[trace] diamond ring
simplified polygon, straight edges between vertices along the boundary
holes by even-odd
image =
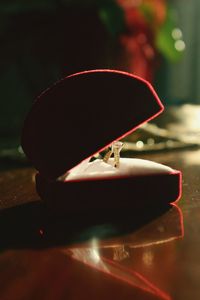
[[[114,167],[119,168],[120,158],[120,153],[122,149],[124,144],[123,143],[119,141],[114,141],[111,147],[111,148],[106,154],[103,159],[103,161],[107,163],[109,159],[112,155],[113,153],[114,155]]]

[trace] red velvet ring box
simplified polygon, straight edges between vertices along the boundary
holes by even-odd
[[[94,213],[100,211],[107,211],[138,209],[167,204],[179,199],[181,191],[181,172],[160,164],[150,161],[131,158],[120,158],[120,168],[114,168],[112,157],[108,162],[98,159],[92,162],[88,159],[103,150],[116,141],[136,130],[140,125],[157,116],[163,111],[163,107],[155,91],[149,83],[138,77],[124,72],[112,70],[92,70],[71,75],[56,83],[51,87],[43,92],[36,100],[25,121],[22,136],[22,146],[24,151],[37,170],[36,179],[36,188],[38,193],[46,202],[51,211],[57,214],[84,212]]]

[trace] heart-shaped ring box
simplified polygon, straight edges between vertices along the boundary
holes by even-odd
[[[117,170],[113,165],[113,158],[106,163],[98,159],[89,163],[89,158],[103,150],[116,141],[136,130],[140,125],[154,118],[163,111],[163,107],[155,91],[149,83],[138,77],[121,71],[105,70],[92,70],[71,75],[58,82],[41,94],[35,102],[25,121],[22,136],[22,149],[38,171],[36,175],[36,188],[38,193],[47,204],[51,211],[56,214],[109,211],[146,208],[150,206],[164,205],[173,202],[179,198],[181,193],[181,172],[160,164],[148,161],[131,158],[120,158],[120,166]]]

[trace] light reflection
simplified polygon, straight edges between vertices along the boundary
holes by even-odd
[[[153,264],[154,255],[152,251],[148,249],[144,251],[142,258],[143,262],[146,266],[151,267]]]
[[[117,261],[121,261],[129,257],[129,252],[125,250],[125,246],[123,245],[121,246],[115,247],[113,248],[114,252],[113,256],[113,260]]]
[[[136,147],[139,149],[141,149],[145,146],[144,145],[143,141],[138,141],[136,143]]]
[[[172,31],[172,37],[176,40],[181,39],[183,35],[181,30],[178,28],[174,28]]]
[[[88,250],[90,249],[80,248],[75,248],[65,252],[68,256],[71,251],[71,256],[72,258],[81,262],[90,267],[99,271],[103,274],[107,274],[108,275],[115,280],[118,280],[126,283],[130,286],[139,288],[141,291],[141,293],[149,293],[161,299],[167,300],[171,300],[171,298],[168,294],[164,292],[143,276],[139,273],[131,269],[125,267],[117,262],[111,260],[101,255],[97,262],[95,256],[90,254],[95,252]],[[97,252],[97,249],[92,249],[96,252]],[[133,296],[135,294],[133,288]]]
[[[166,243],[166,244],[183,237],[184,232],[183,227],[183,219],[181,210],[176,204],[172,204],[172,209],[157,219],[148,224],[137,231],[128,235],[104,241],[96,239],[92,239],[91,242],[81,247],[76,247],[64,250],[65,254],[69,255],[74,259],[79,261],[91,268],[98,270],[102,274],[106,274],[115,279],[129,284],[134,289],[135,288],[140,289],[142,293],[149,293],[161,299],[172,299],[169,295],[154,284],[143,273],[145,269],[154,270],[155,268],[155,258],[157,245]],[[160,268],[156,271],[159,275]],[[138,261],[138,257],[140,257],[140,262]],[[137,254],[141,252],[141,255]],[[170,249],[169,247],[165,249]]]
[[[186,46],[185,47],[185,42],[182,40],[177,40],[174,45],[176,50],[180,52],[184,51]]]
[[[80,260],[87,264],[88,264],[91,262],[97,265],[102,263],[101,262],[101,261],[98,249],[98,239],[94,238],[91,241],[91,246],[87,248],[76,248],[72,250],[71,251],[72,255],[74,259]],[[102,264],[101,267],[102,269]]]

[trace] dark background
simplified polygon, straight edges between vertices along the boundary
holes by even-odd
[[[183,1],[149,0],[140,1],[114,0],[89,0],[85,1],[71,0],[60,1],[52,0],[38,0],[30,1],[16,0],[4,1],[0,0],[0,7],[0,148],[5,150],[20,145],[20,134],[24,118],[35,97],[50,85],[61,78],[75,72],[88,69],[103,68],[113,68],[132,72],[149,80],[155,85],[162,100],[167,105],[187,103],[198,103],[199,99],[198,74],[200,69],[197,62],[199,44],[197,14],[199,5],[198,0]],[[176,41],[182,40],[182,48],[177,50]],[[177,37],[173,35],[174,28],[176,33]]]

